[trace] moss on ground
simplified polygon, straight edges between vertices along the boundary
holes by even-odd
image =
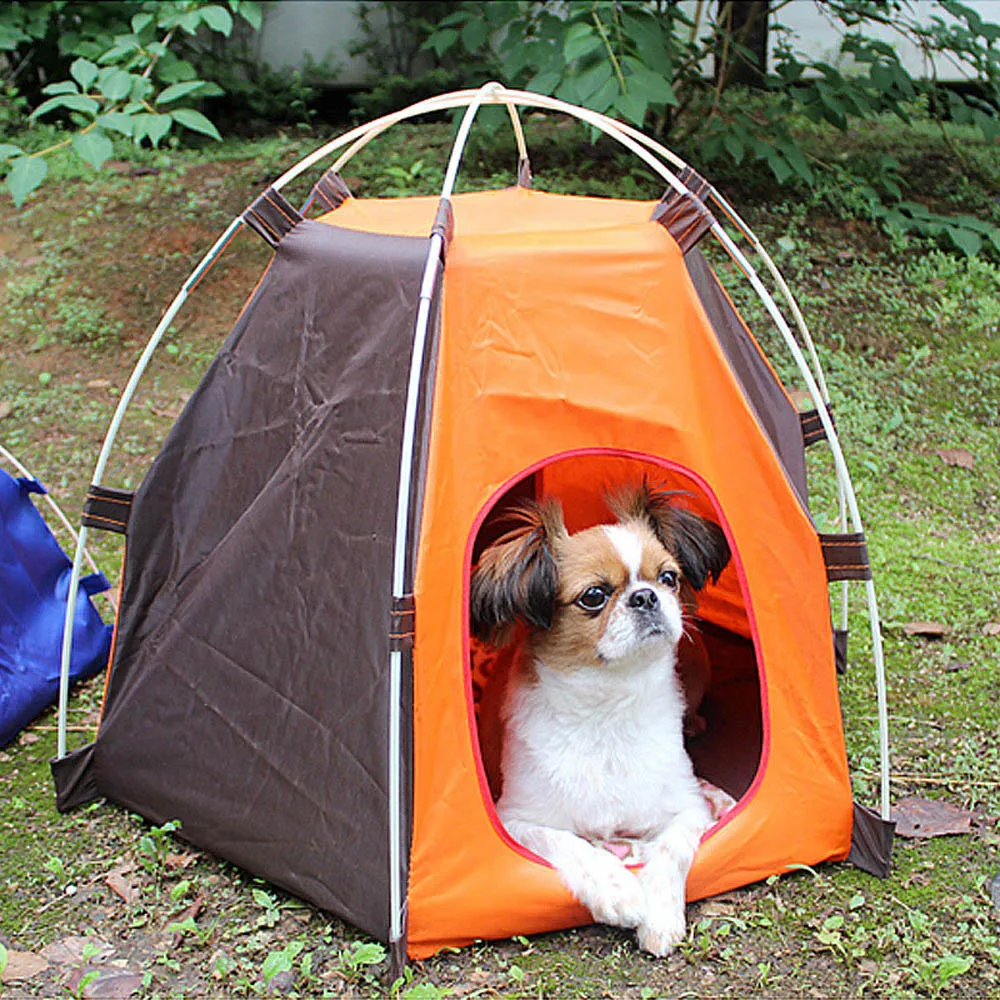
[[[757,200],[775,191],[758,179],[726,175],[726,191],[772,250],[805,309],[832,389],[835,411],[866,522],[883,617],[888,674],[893,798],[922,794],[976,810],[970,835],[897,843],[892,878],[881,882],[841,864],[800,871],[691,906],[688,942],[664,962],[641,954],[628,933],[597,927],[471,947],[420,963],[397,991],[414,998],[465,995],[650,998],[655,996],[826,997],[988,996],[1000,992],[1000,925],[986,886],[998,872],[1000,635],[1000,477],[1000,268],[989,261],[956,259],[917,239],[891,239],[852,212],[850,186]],[[43,189],[20,214],[0,205],[0,348],[0,438],[36,471],[70,512],[79,509],[101,437],[135,354],[182,280],[222,227],[267,183],[315,144],[281,137],[266,142],[226,144],[198,157],[144,155],[100,176],[55,170],[65,184]],[[116,960],[140,971],[139,996],[257,995],[277,988],[298,996],[377,995],[384,991],[385,952],[341,924],[107,804],[62,817],[54,809],[47,760],[54,754],[54,717],[48,713],[0,755],[0,943],[31,952],[74,935],[110,944]],[[248,239],[206,278],[194,309],[180,315],[126,423],[110,479],[134,487],[258,276],[266,255]],[[528,121],[538,188],[655,196],[660,187],[597,147],[575,145],[545,122]],[[863,802],[877,801],[878,761],[871,645],[859,590],[851,589],[851,668],[840,685],[855,793]],[[360,195],[431,193],[440,182],[448,127],[411,127],[396,142],[380,141],[346,172]],[[920,170],[945,155],[933,136],[881,126],[838,138],[816,136],[816,154],[865,160],[888,146],[930,195],[941,200],[941,179]],[[958,186],[954,210],[996,213],[990,187],[1000,175],[998,150],[980,143],[967,151],[985,177]],[[489,138],[470,153],[462,183],[471,188],[509,182],[513,148]],[[821,448],[809,453],[818,524],[837,531],[837,507]],[[89,739],[101,695],[98,681],[83,686],[72,699],[73,744]],[[55,965],[45,975],[8,988],[10,997],[51,995],[66,980],[69,968]],[[791,371],[756,305],[739,301],[783,372]],[[937,639],[908,634],[907,623],[931,620],[945,627]],[[96,542],[104,566],[117,568],[121,550],[114,539]]]

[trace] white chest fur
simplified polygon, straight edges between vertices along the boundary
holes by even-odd
[[[569,830],[590,840],[647,836],[663,828],[675,814],[703,800],[682,740],[683,699],[674,672],[672,649],[653,662],[621,664],[605,669],[554,670],[536,662],[536,679],[513,684],[504,714],[507,726],[503,759],[504,789],[497,809],[502,822],[521,820]]]

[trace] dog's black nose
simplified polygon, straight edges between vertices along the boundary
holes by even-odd
[[[653,590],[649,588],[644,588],[635,591],[628,597],[628,606],[634,609],[646,611],[652,610],[657,607],[658,601],[657,596]]]

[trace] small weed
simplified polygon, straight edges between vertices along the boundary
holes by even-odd
[[[280,920],[280,906],[276,897],[266,891],[254,888],[252,892],[253,900],[264,912],[257,917],[256,926],[260,928],[274,928]]]
[[[369,970],[385,961],[388,953],[383,945],[377,942],[362,942],[358,941],[342,949],[338,957],[338,965],[341,976],[349,983],[355,983],[372,978]]]
[[[154,880],[156,894],[158,899],[167,869],[166,861],[171,845],[171,835],[181,828],[181,821],[171,820],[160,826],[152,826],[140,837],[137,851],[140,864],[143,868]]]
[[[280,974],[289,973],[294,970],[295,960],[304,949],[304,945],[302,941],[295,940],[288,943],[283,949],[269,953],[262,964],[261,975],[265,988],[269,987],[273,979]]]

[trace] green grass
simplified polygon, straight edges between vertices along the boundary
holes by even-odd
[[[999,150],[955,132],[974,171],[948,188],[948,147],[930,127],[909,130],[882,122],[842,136],[816,132],[813,153],[842,171],[813,191],[778,192],[766,175],[707,169],[770,247],[806,313],[831,389],[837,422],[864,516],[882,614],[889,688],[893,799],[924,794],[978,811],[971,835],[896,843],[893,876],[881,882],[843,864],[798,872],[691,906],[689,939],[672,958],[657,962],[638,952],[630,934],[600,927],[475,946],[421,963],[395,992],[408,995],[590,996],[889,997],[985,996],[1000,993],[1000,926],[985,888],[996,871],[1000,801],[1000,637],[983,631],[1000,618],[1000,269],[992,261],[947,255],[931,242],[890,236],[873,227],[849,178],[891,148],[912,188],[943,209],[994,217]],[[78,509],[107,422],[135,355],[182,280],[222,228],[275,177],[321,140],[298,135],[169,154],[123,152],[123,162],[158,174],[94,173],[65,162],[19,215],[1,205],[5,255],[0,265],[1,439],[43,478],[70,513]],[[210,857],[198,856],[186,867],[144,864],[159,834],[115,806],[103,805],[63,817],[55,813],[47,764],[55,741],[51,713],[0,756],[0,944],[32,951],[70,934],[113,935],[120,956],[143,970],[146,996],[256,995],[293,974],[297,996],[384,993],[385,955],[351,929]],[[253,240],[236,244],[199,290],[195,308],[180,315],[126,422],[108,481],[134,488],[258,275],[267,256]],[[663,186],[598,146],[570,142],[572,131],[528,121],[537,188],[655,198]],[[441,181],[451,126],[411,126],[368,147],[344,172],[362,196],[433,193]],[[878,756],[871,646],[861,586],[851,586],[851,666],[840,686],[855,795],[868,804],[878,800]],[[462,190],[511,183],[515,158],[509,136],[499,131],[469,151],[461,177]],[[838,531],[828,458],[820,444],[809,455],[817,524]],[[732,287],[739,304],[790,386],[801,382],[758,305]],[[71,723],[91,723],[101,695],[95,681],[73,696]],[[124,866],[138,894],[130,905],[109,893],[104,878]],[[115,539],[96,542],[97,555],[113,577],[122,552]],[[939,640],[908,635],[904,625],[923,619],[948,627]],[[165,932],[199,898],[205,900],[174,946]],[[972,469],[945,464],[940,449],[962,449],[974,456]],[[18,986],[27,995],[47,995],[56,979]],[[91,735],[74,731],[74,746]]]

